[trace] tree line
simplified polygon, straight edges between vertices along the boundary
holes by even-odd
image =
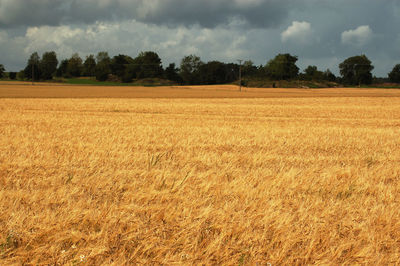
[[[264,65],[257,66],[251,61],[246,61],[242,64],[232,63],[225,63],[218,61],[203,62],[200,57],[193,55],[183,57],[178,68],[173,62],[164,69],[159,55],[152,51],[141,52],[136,58],[121,54],[112,57],[106,52],[100,52],[96,55],[88,55],[84,60],[76,53],[69,58],[59,61],[55,52],[45,52],[41,58],[37,52],[33,53],[28,60],[25,68],[18,73],[12,72],[8,73],[8,78],[12,79],[43,80],[49,80],[56,78],[92,77],[99,81],[111,81],[129,83],[135,80],[159,78],[169,80],[178,84],[189,84],[194,85],[231,83],[238,80],[240,70],[243,77],[276,80],[304,80],[327,81],[341,83],[347,85],[367,85],[372,83],[373,77],[371,72],[374,68],[371,61],[364,55],[350,57],[339,64],[340,76],[336,76],[328,69],[322,72],[315,66],[308,66],[302,73],[296,64],[298,57],[290,54],[279,54]],[[400,84],[400,64],[397,64],[388,75],[389,81]],[[0,79],[5,76],[4,66],[0,64]]]

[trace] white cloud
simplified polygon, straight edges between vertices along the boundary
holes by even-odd
[[[40,44],[53,43],[59,46],[66,40],[73,38],[80,38],[83,33],[83,29],[72,29],[71,27],[67,26],[52,27],[48,26],[44,26],[42,27],[31,27],[27,29],[26,36],[32,43],[37,45]]]
[[[364,26],[359,26],[357,29],[345,31],[341,34],[341,40],[343,44],[348,44],[358,46],[362,46],[366,44],[372,39],[373,33],[369,26],[367,25],[362,25]]]
[[[281,33],[281,38],[282,42],[286,42],[291,41],[298,43],[306,44],[311,42],[312,38],[313,31],[310,23],[304,21],[302,22],[297,21],[293,21],[291,26],[288,27],[285,31]]]
[[[24,50],[25,54],[30,54],[36,51],[42,52],[47,51],[56,51],[64,56],[71,55],[74,51],[73,47],[69,47],[71,40],[82,40],[86,38],[84,30],[78,28],[74,29],[69,26],[62,26],[56,27],[45,26],[41,27],[31,27],[27,29],[25,37],[27,44]]]
[[[25,61],[28,55],[36,51],[41,54],[47,51],[54,51],[58,54],[58,59],[69,58],[74,52],[78,52],[80,56],[84,58],[87,54],[95,54],[100,51],[108,51],[111,57],[120,53],[135,57],[142,51],[156,51],[162,59],[165,65],[172,62],[179,63],[183,56],[191,54],[196,54],[202,57],[202,61],[215,60],[219,60],[227,62],[236,62],[237,58],[247,58],[249,51],[245,48],[247,41],[247,37],[238,33],[232,33],[233,29],[222,27],[211,29],[205,29],[198,26],[190,28],[182,27],[174,29],[156,25],[147,24],[133,20],[123,22],[97,23],[80,27],[64,26],[50,26],[32,27],[28,28],[23,38],[25,42],[23,50],[24,55],[18,56]],[[0,41],[3,35],[0,34]]]

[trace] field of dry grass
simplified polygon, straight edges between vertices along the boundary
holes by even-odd
[[[239,87],[234,85],[182,86],[164,86],[156,87],[124,86],[116,87],[102,86],[74,85],[55,83],[37,83],[33,86],[28,82],[14,82],[0,81],[0,98],[284,98],[291,97],[301,98],[310,97],[400,97],[400,89],[389,89],[337,88],[320,89],[256,88],[250,88],[242,87],[243,92],[239,92]]]
[[[365,263],[382,265],[400,263],[400,98],[370,97],[310,97],[302,98],[226,99],[0,99],[0,264],[109,264],[199,264],[252,265]]]

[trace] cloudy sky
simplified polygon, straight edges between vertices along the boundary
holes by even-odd
[[[125,54],[135,57],[141,51],[156,51],[163,60],[164,65],[174,62],[178,64],[184,55],[197,54],[203,61],[216,60],[235,63],[237,59],[251,60],[257,65],[264,64],[278,53],[290,53],[299,57],[298,65],[302,70],[309,65],[316,65],[323,70],[330,68],[333,72],[338,73],[338,64],[349,56],[365,54],[372,60],[375,67],[374,74],[378,76],[386,76],[396,63],[400,63],[400,0],[0,0],[0,62],[10,71],[17,71],[24,68],[28,57],[32,52],[56,51],[60,59],[70,57],[72,53],[77,52],[83,57],[91,53],[95,54],[100,51],[109,51],[110,55]]]

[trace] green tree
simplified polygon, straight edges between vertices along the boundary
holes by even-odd
[[[86,76],[91,77],[95,76],[96,62],[94,55],[90,55],[88,56],[87,56],[83,64],[83,75]]]
[[[0,66],[0,79],[4,77],[5,73],[5,69],[3,65],[1,63]]]
[[[24,77],[28,79],[39,80],[41,79],[40,59],[40,58],[37,52],[34,52],[30,57],[28,61],[27,65],[24,70]],[[32,76],[33,73],[33,78]]]
[[[171,63],[165,70],[164,74],[166,79],[176,82],[181,83],[182,81],[180,76],[179,75],[179,69],[177,68],[176,67],[175,63]]]
[[[400,64],[396,64],[398,65],[395,65],[391,72],[388,75],[390,81],[396,83],[400,83]]]
[[[342,77],[344,84],[353,85],[372,84],[372,75],[371,71],[375,68],[372,65],[370,60],[364,55],[359,55],[361,56],[356,56],[348,58],[339,65],[340,73]]]
[[[101,62],[110,62],[111,60],[110,56],[109,56],[108,52],[104,51],[99,52],[96,56],[96,58],[97,64]]]
[[[328,68],[323,74],[323,79],[327,81],[334,82],[338,79],[336,77]]]
[[[80,77],[82,73],[83,67],[82,59],[80,57],[78,53],[74,53],[68,61],[67,72],[70,76],[75,77]]]
[[[124,74],[121,79],[123,83],[128,83],[132,82],[133,79],[137,77],[137,73],[139,72],[140,68],[140,66],[139,66],[134,63],[130,64],[129,64],[126,66]]]
[[[107,52],[99,52],[97,56],[96,55],[97,64],[95,68],[95,75],[97,80],[100,81],[105,81],[108,79],[108,75],[111,74],[111,67],[110,69],[111,60]]]
[[[117,76],[121,79],[122,79],[126,82],[131,82],[126,80],[127,76],[126,75],[126,70],[128,65],[130,64],[134,64],[134,59],[129,56],[120,54],[118,55],[113,57],[110,64],[111,72],[112,74]]]
[[[181,60],[180,69],[180,75],[182,79],[185,84],[194,84],[199,83],[199,77],[198,73],[201,66],[204,64],[198,56],[194,55],[188,55],[190,56],[186,56]]]
[[[247,60],[249,61],[245,61],[242,66],[242,76],[245,77],[249,77],[257,75],[258,71],[258,69],[251,60]]]
[[[96,79],[99,81],[105,81],[107,80],[109,75],[111,74],[111,70],[109,64],[105,63],[106,62],[101,62],[96,65]]]
[[[9,72],[9,78],[12,80],[16,80],[17,76],[17,72]]]
[[[298,75],[299,69],[296,65],[298,58],[297,56],[293,56],[289,54],[278,54],[274,59],[269,61],[266,66],[267,75],[272,79],[281,80],[286,80],[296,78]]]
[[[68,64],[69,60],[67,59],[65,59],[61,61],[58,68],[57,67],[56,76],[59,77],[68,77],[68,71],[67,73],[68,68]]]
[[[17,75],[17,80],[24,80],[25,79],[25,75],[24,70],[22,70],[18,72]]]
[[[226,79],[225,83],[229,83],[238,80],[239,74],[239,64],[229,63],[227,64],[225,64],[226,72]],[[242,71],[242,83],[245,83],[244,78],[247,77],[243,71],[243,68]],[[256,67],[255,67],[256,69],[258,68]],[[248,75],[251,76],[251,74]]]
[[[163,69],[161,60],[157,53],[151,51],[147,51],[145,52],[141,52],[134,60],[134,64],[138,66],[138,70],[136,74],[136,78],[142,79],[143,78],[151,78],[162,77],[163,75]]]
[[[304,78],[307,80],[322,80],[324,75],[323,72],[318,70],[317,66],[308,66],[304,71]]]
[[[200,79],[201,84],[223,84],[227,82],[227,68],[225,64],[221,62],[217,61],[212,61],[205,64],[202,64],[199,68],[198,74]]]
[[[58,61],[56,53],[53,51],[51,52],[47,52],[42,55],[42,59],[40,62],[40,67],[43,79],[48,80],[52,79],[57,69]]]

